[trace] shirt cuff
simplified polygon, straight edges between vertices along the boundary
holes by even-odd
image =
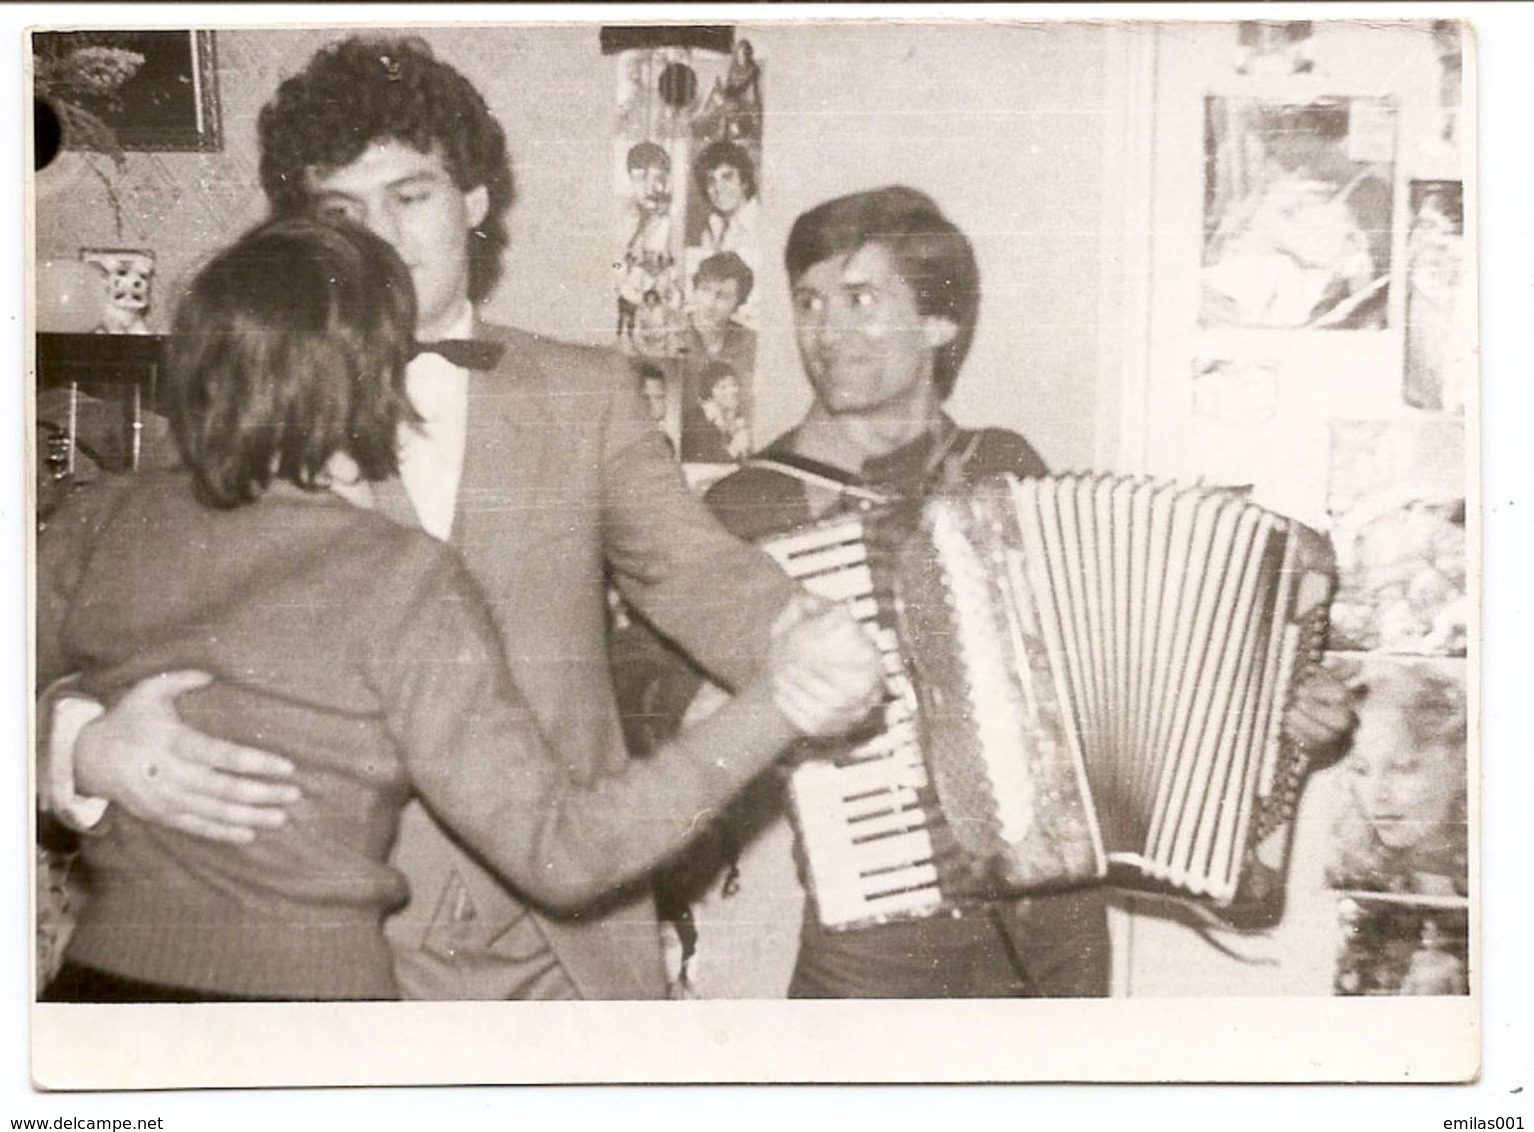
[[[48,744],[46,777],[49,810],[68,826],[80,832],[89,831],[102,821],[109,804],[105,799],[80,796],[76,793],[73,758],[74,748],[82,729],[105,712],[103,706],[93,700],[64,695],[55,701],[52,715]]]

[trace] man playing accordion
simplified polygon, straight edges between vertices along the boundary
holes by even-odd
[[[881,521],[869,527],[869,560],[888,553],[919,522],[922,502],[932,494],[1003,473],[1026,477],[1046,475],[1045,465],[1027,441],[1009,430],[961,428],[944,410],[973,337],[979,304],[979,272],[971,243],[927,195],[905,186],[889,186],[833,199],[802,214],[793,226],[785,252],[798,349],[815,401],[799,424],[766,447],[752,463],[713,486],[706,500],[725,526],[742,538],[759,539],[872,504],[880,507]],[[830,930],[807,908],[788,996],[916,998],[1107,995],[1109,987],[1109,939],[1104,888],[1094,886],[1021,898],[975,899],[957,916],[893,919],[848,930]],[[687,903],[709,888],[751,838],[780,819],[786,794],[778,777],[747,794],[722,823],[712,858],[700,851],[661,881],[662,903],[682,925],[684,953],[692,948]],[[668,703],[675,715],[699,683],[677,663],[657,671],[646,651],[619,646],[619,688],[652,724]],[[1315,747],[1334,743],[1352,727],[1352,715],[1341,686],[1319,672],[1306,678],[1285,723],[1294,740]],[[817,758],[838,754],[819,745]]]

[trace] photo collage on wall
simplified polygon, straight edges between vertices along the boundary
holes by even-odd
[[[1338,591],[1331,612],[1330,668],[1352,691],[1359,723],[1340,769],[1339,797],[1326,866],[1326,881],[1337,893],[1339,938],[1334,989],[1338,994],[1468,994],[1469,840],[1468,702],[1464,672],[1470,624],[1462,425],[1455,419],[1425,414],[1419,419],[1332,422],[1330,506],[1338,565]]]
[[[1467,560],[1464,433],[1460,420],[1424,413],[1420,419],[1332,422],[1330,507],[1339,586],[1331,611],[1330,668],[1352,690],[1359,723],[1340,769],[1339,803],[1331,837],[1325,880],[1337,892],[1339,944],[1334,990],[1339,994],[1468,994],[1469,840],[1468,708],[1464,658],[1469,644],[1470,600]]]
[[[1359,725],[1340,767],[1340,792],[1326,869],[1326,882],[1338,893],[1336,991],[1340,995],[1460,995],[1470,993],[1469,705],[1465,674],[1472,622],[1468,556],[1465,409],[1474,399],[1474,321],[1466,290],[1464,198],[1457,146],[1461,66],[1458,26],[1441,22],[1432,29],[1438,80],[1428,112],[1416,115],[1417,134],[1403,139],[1406,215],[1401,398],[1377,418],[1331,421],[1328,505],[1338,563],[1338,590],[1331,612],[1330,666],[1353,689]]]
[[[1463,188],[1461,29],[1453,20],[1422,26],[1422,53],[1402,66],[1412,77],[1381,93],[1330,92],[1321,76],[1337,70],[1329,53],[1348,51],[1328,25],[1293,21],[1245,23],[1232,35],[1232,77],[1205,97],[1202,266],[1198,321],[1204,336],[1190,375],[1196,416],[1256,428],[1271,418],[1281,402],[1287,341],[1312,368],[1335,357],[1340,381],[1359,357],[1399,358],[1398,377],[1377,382],[1376,415],[1357,400],[1347,419],[1317,419],[1329,449],[1326,509],[1339,567],[1326,664],[1352,691],[1359,725],[1336,773],[1335,815],[1324,835],[1325,880],[1336,901],[1335,994],[1468,994],[1470,917],[1468,716],[1465,662],[1472,622],[1468,573],[1466,408],[1475,400],[1475,326]],[[1386,348],[1364,355],[1350,331]]]
[[[742,463],[753,451],[752,417],[756,352],[756,281],[760,258],[758,214],[763,131],[763,64],[749,39],[736,35],[719,50],[663,43],[626,49],[617,54],[617,108],[613,163],[614,192],[619,202],[613,274],[616,338],[632,361],[636,381],[653,418],[688,471],[690,482],[701,488]]]

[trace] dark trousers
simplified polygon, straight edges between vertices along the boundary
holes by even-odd
[[[807,909],[798,958],[788,992],[789,998],[914,998],[1103,997],[1109,993],[1110,959],[1105,896],[1100,888],[977,906],[958,918],[944,917],[892,923],[850,931],[826,931]]]

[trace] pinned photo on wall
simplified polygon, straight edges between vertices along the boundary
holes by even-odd
[[[764,66],[751,39],[737,36],[727,59],[709,61],[713,70],[702,70],[701,79],[709,88],[692,123],[691,187],[685,221],[689,273],[705,259],[724,252],[736,252],[754,271],[760,267],[759,222],[759,195],[764,133]],[[754,328],[755,305],[747,300],[735,317],[744,324]]]
[[[761,143],[763,122],[762,65],[757,59],[755,46],[750,39],[738,37],[732,46],[729,63],[723,74],[714,74],[712,84],[693,123],[694,137],[701,141],[726,140],[741,143]]]
[[[693,120],[689,194],[685,218],[687,281],[686,323],[681,346],[681,386],[680,451],[683,462],[727,471],[751,455],[756,355],[756,281],[761,262],[759,221],[764,113],[764,63],[751,40],[737,35],[727,57],[712,58],[699,75],[707,91]],[[700,483],[712,477],[711,472],[697,472]]]
[[[614,144],[614,191],[620,202],[618,216],[620,249],[613,259],[614,287],[617,309],[615,330],[620,346],[630,353],[663,358],[677,353],[682,328],[684,292],[680,263],[680,245],[674,225],[673,149],[685,153],[685,144],[664,144],[650,138],[631,139],[621,136]]]
[[[720,465],[741,464],[751,453],[751,440],[748,420],[744,410],[745,388],[743,378],[727,362],[715,360],[703,365],[697,377],[697,397],[682,404],[680,456],[685,463]]]
[[[1429,149],[1457,155],[1461,130],[1460,113],[1463,96],[1463,60],[1462,29],[1459,20],[1438,20],[1433,22],[1432,33],[1437,66],[1437,97]]]
[[[711,255],[699,262],[691,278],[686,323],[679,352],[680,392],[684,409],[681,419],[681,450],[684,461],[707,463],[738,463],[750,453],[750,419],[757,348],[757,332],[739,322],[739,313],[755,291],[755,272],[737,252],[727,251]],[[732,380],[720,384],[724,370]]]
[[[1407,242],[1406,330],[1404,360],[1404,399],[1410,406],[1430,410],[1462,414],[1475,380],[1475,328],[1466,293],[1463,198],[1461,181],[1413,181],[1410,185],[1410,225]]]
[[[1279,76],[1311,73],[1315,67],[1311,55],[1312,21],[1246,21],[1239,24],[1237,32],[1236,72],[1245,76]]]
[[[680,28],[634,29],[633,44],[616,51],[616,127],[613,148],[613,191],[619,202],[617,244],[612,266],[616,308],[616,333],[620,347],[633,356],[663,358],[677,355],[685,328],[686,285],[680,217],[686,208],[693,121],[701,102],[698,60],[718,53],[694,46],[691,29]],[[717,34],[698,40],[699,44],[714,42]]]
[[[1211,96],[1205,102],[1205,196],[1201,320],[1203,326],[1299,329],[1379,329],[1386,325],[1391,266],[1392,184],[1395,150],[1395,109],[1386,99],[1330,98],[1298,103],[1251,97]]]
[[[674,456],[678,450],[679,415],[680,409],[679,382],[674,376],[674,363],[668,360],[637,357],[631,360],[631,368],[640,396],[650,420],[665,439]]]
[[[759,263],[759,189],[760,145],[721,139],[704,143],[697,151],[692,164],[693,192],[689,199],[686,222],[688,263],[694,267],[710,256],[725,252],[736,252],[755,270]]]
[[[1332,659],[1330,669],[1349,689],[1359,721],[1348,752],[1339,765],[1340,790],[1326,871],[1327,884],[1336,889],[1433,897],[1465,897],[1468,893],[1468,723],[1463,661],[1368,657]]]
[[[1332,606],[1329,645],[1331,649],[1429,655],[1464,655],[1470,614],[1467,573],[1464,428],[1458,420],[1387,421],[1333,421],[1328,509],[1333,519],[1332,539],[1338,559],[1338,591]]]
[[[1339,942],[1333,988],[1338,996],[1456,996],[1469,994],[1469,944],[1468,911],[1463,902],[1441,903],[1344,896],[1337,903]]]
[[[1234,425],[1260,425],[1272,420],[1278,411],[1279,387],[1279,365],[1272,359],[1256,360],[1198,357],[1193,360],[1192,399],[1195,418]]]

